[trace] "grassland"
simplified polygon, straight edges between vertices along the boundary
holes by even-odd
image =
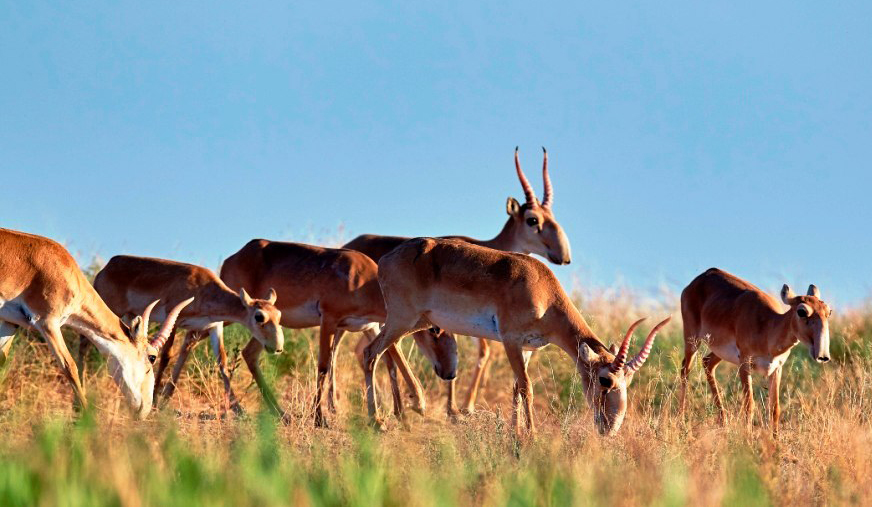
[[[87,385],[93,408],[79,417],[72,411],[70,392],[40,338],[25,333],[17,337],[9,362],[0,369],[0,505],[455,505],[546,505],[869,504],[872,499],[872,435],[870,428],[872,376],[872,310],[839,311],[832,325],[834,361],[822,367],[810,362],[806,350],[798,345],[786,366],[782,391],[783,425],[779,441],[772,440],[764,417],[766,394],[761,377],[755,376],[755,427],[748,432],[738,420],[739,390],[735,367],[723,366],[719,372],[731,418],[724,427],[718,425],[698,359],[694,369],[687,419],[675,417],[677,367],[683,353],[680,322],[673,322],[659,338],[654,353],[630,389],[630,413],[618,437],[602,438],[596,432],[569,359],[559,350],[544,349],[531,361],[539,434],[536,440],[519,442],[512,436],[510,407],[511,371],[499,346],[477,412],[451,423],[444,414],[444,385],[409,343],[404,344],[425,386],[430,404],[425,418],[411,412],[404,423],[393,420],[386,434],[375,434],[365,425],[362,379],[351,352],[356,336],[347,337],[339,356],[340,408],[329,429],[313,429],[310,403],[314,392],[314,330],[287,332],[286,353],[261,360],[282,401],[295,414],[288,426],[261,412],[259,395],[238,355],[248,335],[235,325],[226,334],[235,364],[233,382],[247,410],[245,417],[225,416],[221,410],[222,388],[205,343],[198,348],[173,400],[143,423],[131,421],[99,355],[90,357]],[[677,314],[676,299],[668,294],[644,301],[623,293],[578,296],[586,317],[600,335],[613,341],[635,316]],[[460,394],[464,393],[476,354],[469,340],[460,339]],[[390,391],[382,384],[383,401]]]

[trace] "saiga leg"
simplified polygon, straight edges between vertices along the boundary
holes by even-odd
[[[722,359],[713,353],[710,353],[704,357],[703,362],[707,380],[709,384],[714,401],[719,413],[719,420],[722,425],[726,423],[726,414],[723,405],[719,388],[715,376],[715,372],[716,368]]]
[[[692,363],[698,350],[699,342],[695,337],[689,337],[685,336],[685,353],[680,373],[679,392],[679,415],[684,415],[686,408],[686,398],[688,383],[688,378]]]
[[[64,375],[70,383],[73,389],[74,397],[74,403],[83,408],[87,406],[87,402],[84,394],[84,390],[79,380],[78,369],[75,362],[71,356],[63,338],[60,327],[56,322],[47,322],[39,329],[45,338],[50,350],[60,365]]]
[[[752,358],[748,357],[743,357],[739,367],[739,375],[743,390],[743,403],[742,408],[746,424],[750,430],[753,419],[753,404],[752,381],[751,377],[752,369]]]
[[[237,414],[243,413],[241,405],[232,388],[231,381],[227,368],[227,357],[224,340],[223,326],[223,322],[209,328],[210,340],[213,352],[217,361],[220,375],[224,386],[225,396],[225,410],[228,408]]]
[[[336,332],[336,323],[331,319],[322,318],[320,327],[319,348],[318,366],[316,386],[316,392],[314,404],[314,423],[316,427],[327,427],[327,423],[323,416],[322,409],[322,395],[326,378],[332,366],[333,355],[334,335]]]
[[[263,346],[256,338],[251,338],[249,342],[244,349],[242,354],[245,362],[255,382],[258,387],[265,402],[270,411],[279,416],[281,416],[284,422],[288,422],[289,416],[282,411],[274,394],[268,385],[258,365],[259,356],[263,350]]]
[[[168,400],[173,394],[190,353],[198,342],[204,337],[204,333],[200,331],[188,330],[185,335],[181,349],[178,353],[173,369],[170,382],[164,385],[161,394],[162,401]]]
[[[515,380],[513,398],[513,424],[517,436],[521,437],[521,431],[519,417],[519,402],[523,400],[526,419],[526,426],[530,435],[535,435],[535,426],[532,409],[532,394],[531,383],[527,371],[527,365],[531,354],[517,346],[510,344],[506,344],[505,349],[509,362],[515,375]]]
[[[404,335],[411,331],[410,327],[393,325],[389,323],[383,327],[381,331],[372,343],[365,348],[364,353],[364,373],[366,386],[367,400],[367,407],[370,418],[377,422],[377,395],[373,381],[373,375],[374,369],[379,358],[386,350],[390,350]]]
[[[485,372],[488,366],[491,356],[490,344],[485,338],[475,338],[478,342],[478,360],[471,384],[466,398],[464,410],[465,413],[474,413],[475,407],[481,383]]]
[[[422,386],[412,371],[405,357],[397,347],[398,339],[385,349],[388,353],[403,377],[407,385],[412,390],[411,395],[413,404],[412,409],[423,415],[426,408],[426,402]],[[370,328],[363,332],[368,335],[374,334]],[[369,341],[374,342],[375,338],[370,336],[366,336]]]
[[[333,352],[334,356],[331,362],[331,367],[329,371],[329,376],[328,383],[329,387],[328,398],[328,410],[334,414],[337,412],[337,406],[336,402],[338,393],[336,387],[335,375],[336,357],[341,341],[345,333],[345,330],[339,330],[334,334],[333,345]]]
[[[397,367],[391,355],[389,354],[383,358],[388,371],[392,394],[394,413],[398,419],[404,417],[404,405],[402,397],[402,391],[398,381],[397,371]],[[358,342],[355,352],[361,367],[365,372],[364,355],[364,351],[366,347],[373,342],[376,336],[375,332],[371,330],[364,330],[361,338]]]
[[[162,378],[172,358],[172,350],[176,334],[176,328],[174,327],[171,331],[167,341],[161,349],[157,368],[155,372],[155,382],[153,406],[158,407],[159,397],[161,392]],[[187,339],[187,334],[190,334],[190,330],[186,335],[186,341]],[[170,393],[173,391],[170,388]]]
[[[780,407],[779,396],[782,367],[778,367],[769,377],[769,400],[771,415],[771,424],[774,439],[778,437],[778,431],[780,416]]]

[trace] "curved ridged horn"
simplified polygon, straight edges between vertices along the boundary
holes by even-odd
[[[671,321],[671,315],[664,320],[657,324],[649,333],[640,352],[626,365],[626,373],[631,374],[639,370],[643,365],[647,359],[651,351],[657,334],[661,328]]]
[[[537,202],[537,200],[533,188],[522,171],[519,160],[519,156],[518,147],[516,146],[515,154],[514,157],[517,175],[524,191],[526,202],[533,204]]]
[[[176,305],[167,315],[159,331],[150,342],[150,344],[157,349],[160,350],[167,340],[181,311],[192,302],[196,299],[192,297]]]
[[[633,323],[628,329],[613,362],[609,367],[610,372],[616,373],[624,367],[630,342],[634,331],[646,318],[642,318]]]
[[[144,334],[147,334],[149,325],[150,316],[154,308],[160,301],[159,298],[148,305],[145,309],[141,316],[142,320],[142,330]]]
[[[548,160],[547,151],[543,145],[543,172],[544,192],[543,196],[542,207],[549,208],[553,202],[553,191],[548,171]]]

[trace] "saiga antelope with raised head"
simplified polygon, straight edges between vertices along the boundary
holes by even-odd
[[[374,335],[386,317],[383,297],[377,279],[377,264],[363,253],[351,250],[326,248],[296,243],[280,242],[257,239],[251,241],[224,261],[220,273],[221,279],[234,290],[246,289],[253,295],[263,294],[273,286],[278,295],[277,306],[281,313],[281,326],[297,329],[320,326],[318,365],[314,416],[315,426],[327,426],[322,409],[322,397],[325,379],[333,366],[335,352],[344,331],[358,331]],[[446,379],[454,378],[456,365],[456,343],[452,337],[442,339],[425,350],[432,361],[437,375]],[[264,382],[258,368],[257,359],[263,347],[257,340],[251,340],[243,352],[243,356],[272,409],[277,413],[284,414]],[[405,358],[395,347],[390,347],[389,352],[408,383],[413,386],[413,397],[419,411],[424,412],[424,399],[422,387],[410,370]]]
[[[632,333],[641,320],[631,325],[619,348],[610,350],[595,335],[564,291],[554,275],[542,262],[526,255],[503,252],[451,239],[417,238],[404,243],[383,257],[379,263],[379,279],[388,313],[384,328],[364,352],[368,413],[376,422],[377,404],[372,372],[380,355],[406,334],[434,326],[502,342],[515,376],[513,403],[513,422],[516,432],[520,434],[519,407],[523,400],[527,431],[535,432],[532,409],[532,389],[526,367],[530,351],[552,343],[567,353],[576,363],[587,399],[593,409],[597,427],[602,434],[615,434],[622,424],[627,408],[627,387],[650,353],[656,334],[670,319],[663,320],[652,329],[638,355],[626,363]]]
[[[55,241],[38,236],[0,228],[0,353],[5,361],[17,328],[33,329],[41,334],[72,387],[76,401],[83,407],[87,404],[76,366],[63,339],[61,328],[66,326],[86,337],[108,358],[108,370],[137,418],[145,418],[151,410],[154,379],[152,364],[171,331],[177,316],[191,300],[183,301],[171,310],[159,332],[149,340],[147,334],[150,313],[154,303],[146,308],[142,315],[134,318],[129,327],[109,309],[87,280],[68,251]]]
[[[242,412],[239,402],[231,387],[223,336],[223,322],[238,323],[248,328],[254,338],[270,352],[282,353],[284,338],[279,323],[282,313],[275,307],[276,295],[275,290],[268,290],[266,299],[252,299],[243,288],[237,293],[231,290],[210,270],[200,266],[162,259],[120,255],[112,258],[95,277],[94,288],[115,314],[126,317],[140,313],[151,300],[159,299],[162,303],[152,311],[152,319],[159,322],[165,317],[170,306],[189,297],[196,297],[196,301],[181,312],[176,328],[188,330],[173,369],[171,380],[160,393],[162,376],[170,360],[170,354],[175,338],[175,329],[161,351],[156,377],[154,403],[156,404],[160,395],[166,398],[172,395],[190,351],[204,336],[209,335],[225,390],[225,405],[236,412]],[[80,361],[87,348],[84,341],[80,346]]]
[[[517,146],[514,156],[516,172],[526,198],[523,205],[510,196],[507,200],[506,211],[509,216],[500,233],[489,241],[462,236],[448,236],[444,238],[462,240],[469,243],[498,250],[538,255],[557,265],[569,264],[571,260],[570,245],[565,233],[553,214],[553,191],[548,169],[548,156],[544,146],[542,174],[544,185],[543,199],[540,203],[532,186],[521,169]],[[363,252],[377,262],[387,253],[411,238],[393,236],[361,235],[342,247]],[[467,413],[473,412],[482,380],[491,356],[489,340],[477,339],[479,359],[465,401],[463,411]],[[440,339],[440,335],[450,331],[432,329],[415,332],[414,336],[417,343],[425,343]],[[455,397],[455,380],[451,380],[449,384],[447,410],[450,417],[458,413]],[[367,342],[361,341],[358,351],[362,354],[362,347]],[[388,368],[393,369],[392,364],[388,361]]]
[[[710,352],[703,360],[707,379],[722,423],[726,416],[714,370],[723,359],[738,366],[743,389],[743,409],[747,424],[751,424],[753,413],[751,382],[752,371],[757,370],[769,378],[769,398],[772,432],[777,436],[780,413],[779,394],[782,368],[794,346],[801,341],[806,344],[813,359],[820,363],[829,361],[829,320],[832,310],[821,298],[817,286],[810,285],[806,296],[796,296],[786,284],[782,287],[781,300],[790,308],[785,312],[775,299],[755,286],[731,274],[716,268],[711,268],[694,279],[681,293],[681,309],[684,325],[685,353],[680,380],[680,412],[684,411],[686,403],[687,378],[692,361],[701,342],[707,342]]]

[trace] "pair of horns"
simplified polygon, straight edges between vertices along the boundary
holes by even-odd
[[[516,171],[525,195],[526,202],[533,204],[538,203],[538,201],[533,188],[522,171],[519,160],[519,148],[516,146],[514,158],[515,161]],[[543,146],[543,170],[544,192],[543,200],[541,203],[541,207],[549,208],[553,202],[553,191],[547,167],[548,162],[547,151]]]
[[[173,328],[182,310],[190,304],[196,298],[192,297],[179,303],[169,312],[162,325],[159,331],[149,342],[149,344],[159,350],[161,349],[168,339]],[[158,299],[147,306],[142,315],[142,327],[143,333],[147,333],[151,313],[160,300]]]
[[[626,368],[626,374],[632,374],[639,370],[643,365],[650,354],[657,332],[671,320],[671,315],[656,325],[649,333],[640,352],[628,363],[626,362],[629,346],[635,329],[646,319],[642,318],[633,323],[628,329],[623,340],[616,356],[609,368],[610,372],[615,373],[619,372],[622,368]]]

